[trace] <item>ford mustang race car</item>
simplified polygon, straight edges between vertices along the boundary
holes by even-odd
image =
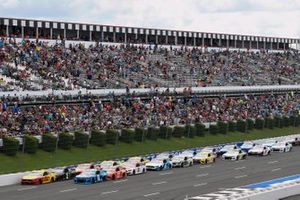
[[[265,145],[257,145],[255,146],[251,149],[248,151],[249,156],[250,155],[261,155],[263,156],[270,155],[271,149],[271,148]]]
[[[247,152],[253,148],[253,146],[254,148],[256,144],[252,142],[244,142],[240,147],[240,149],[246,152]]]
[[[247,155],[247,153],[243,151],[238,149],[233,149],[235,150],[230,150],[222,155],[222,159],[225,160],[236,160],[245,159]]]
[[[171,162],[173,167],[185,167],[192,166],[193,164],[193,160],[192,156],[181,155],[177,155],[173,157]]]
[[[128,161],[124,163],[123,163],[122,167],[124,167],[126,169],[127,173],[127,175],[132,175],[141,174],[146,172],[146,167],[143,163],[139,162],[135,162],[131,160],[132,161]]]
[[[41,184],[48,183],[56,181],[56,176],[54,172],[52,172],[45,170],[36,170],[34,171],[33,171],[29,174],[25,176],[22,177],[21,184]]]
[[[288,152],[292,150],[292,144],[291,144],[287,142],[279,142],[275,144],[271,147],[271,150],[274,152]]]
[[[211,152],[207,152],[203,151],[204,152],[201,152],[197,154],[193,157],[194,162],[196,162],[202,164],[206,164],[215,162],[217,156]]]
[[[225,145],[225,146],[221,148],[217,154],[218,154],[218,156],[222,155],[227,152],[231,150],[234,150],[239,148],[235,145]]]
[[[141,157],[137,156],[135,157],[131,157],[125,162],[130,162],[139,163],[137,162],[145,164],[149,162],[150,161],[146,158]]]
[[[147,170],[154,170],[158,171],[171,169],[172,167],[172,162],[171,164],[170,159],[166,158],[154,158],[156,159],[152,159],[150,162],[146,163],[146,166]]]
[[[106,179],[109,180],[115,180],[123,178],[127,176],[127,173],[126,168],[125,168],[121,166],[113,166],[111,167],[110,167],[104,170],[108,171],[107,172],[107,176]]]
[[[120,166],[121,164],[121,162],[120,161],[116,161],[108,160],[109,161],[104,161],[100,163],[101,168],[105,169],[116,166]]]
[[[89,169],[84,171],[80,174],[78,175],[74,178],[74,182],[77,184],[91,184],[99,182],[101,182],[105,181],[107,176],[107,172],[104,170]]]
[[[74,178],[76,175],[76,166],[69,166],[65,167],[58,167],[49,169],[50,172],[54,172],[56,176],[56,180],[58,181],[67,180]]]

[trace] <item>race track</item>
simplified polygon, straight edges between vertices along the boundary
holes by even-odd
[[[300,147],[294,147],[291,153],[273,153],[271,156],[263,157],[248,156],[246,160],[240,161],[225,161],[218,159],[216,163],[204,166],[196,165],[192,167],[182,169],[178,168],[167,171],[157,172],[148,172],[143,175],[132,176],[116,181],[111,181],[90,185],[75,185],[73,181],[61,182],[36,186],[27,186],[17,185],[1,187],[0,192],[1,200],[80,200],[84,199],[89,200],[148,200],[154,199],[171,200],[183,200],[186,195],[191,196],[213,192],[227,188],[236,187],[271,179],[300,173]]]

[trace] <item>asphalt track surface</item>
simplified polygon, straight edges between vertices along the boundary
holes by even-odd
[[[292,152],[284,153],[273,153],[269,156],[264,157],[254,156],[249,156],[246,160],[238,161],[225,161],[217,159],[216,163],[208,165],[196,165],[186,168],[178,168],[167,171],[157,172],[147,172],[146,174],[127,177],[123,179],[115,181],[109,181],[102,183],[98,183],[91,185],[78,185],[73,183],[73,181],[59,182],[44,185],[32,186],[15,185],[11,186],[0,187],[0,199],[3,200],[94,200],[183,200],[187,195],[189,197],[207,193],[214,192],[228,188],[237,187],[258,182],[300,173],[300,147],[294,147]]]

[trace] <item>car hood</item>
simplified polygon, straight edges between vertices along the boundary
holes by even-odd
[[[39,178],[42,178],[39,176],[31,176],[30,175],[22,177],[22,179],[27,179],[31,180]]]

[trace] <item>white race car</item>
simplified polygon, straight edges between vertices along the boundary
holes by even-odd
[[[238,149],[233,149],[235,150],[230,150],[222,155],[222,159],[225,160],[238,160],[245,159],[247,155],[247,153],[243,151]]]
[[[222,155],[227,152],[229,151],[238,149],[239,148],[235,145],[224,145],[226,146],[222,147],[218,153],[218,155]]]
[[[246,152],[247,152],[253,148],[253,146],[254,148],[256,144],[252,142],[245,142],[240,146],[240,150],[241,149]]]
[[[269,140],[264,140],[259,144],[265,145],[263,146],[267,146],[271,148],[272,148],[272,146],[278,143],[278,141],[273,139]]]
[[[146,169],[149,170],[153,170],[158,171],[167,170],[172,168],[172,164],[170,160],[171,159],[165,158],[154,158],[156,159],[152,159],[150,162],[146,163]]]
[[[173,157],[171,162],[172,162],[173,167],[185,167],[192,166],[193,164],[193,160],[192,156],[182,155],[178,155]]]
[[[134,175],[139,174],[146,173],[146,167],[143,163],[137,162],[126,162],[122,164],[123,168],[124,166],[127,172],[127,175]]]
[[[292,150],[292,144],[291,144],[288,142],[279,142],[275,144],[271,147],[271,150],[274,152],[288,152]]]
[[[270,147],[263,145],[257,145],[255,146],[251,149],[248,151],[249,156],[250,155],[261,155],[263,156],[270,155],[271,149]]]

